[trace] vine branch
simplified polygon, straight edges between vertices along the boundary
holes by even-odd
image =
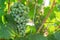
[[[8,14],[10,14],[10,0],[8,0]]]
[[[18,2],[21,2],[21,0],[18,0]]]
[[[53,0],[53,2],[51,8],[48,13],[47,15],[42,22],[42,24],[37,31],[37,33],[39,33],[41,29],[42,29],[44,24],[50,15],[55,5],[55,0]]]

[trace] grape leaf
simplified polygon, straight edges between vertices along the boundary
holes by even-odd
[[[38,0],[38,4],[42,4],[43,0]]]
[[[54,12],[53,11],[50,15],[50,20],[54,19],[56,17]]]
[[[32,35],[34,34],[28,36],[28,40],[47,40],[47,38],[42,35],[38,34],[36,34]]]
[[[47,37],[48,40],[56,40],[55,36],[53,35],[55,34],[49,34]]]
[[[54,35],[57,40],[60,40],[60,31],[57,31]]]

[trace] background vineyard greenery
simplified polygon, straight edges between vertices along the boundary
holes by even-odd
[[[43,0],[37,0],[37,3],[36,0],[29,0],[28,2],[27,0],[22,0],[20,2],[26,6],[28,6],[30,11],[28,14],[29,18],[35,25],[31,26],[30,25],[27,25],[27,27],[25,32],[26,32],[26,35],[24,37],[20,37],[20,35],[18,35],[18,32],[16,32],[16,25],[14,25],[15,22],[13,21],[11,16],[7,15],[8,14],[8,10],[10,10],[8,8],[9,8],[8,5],[11,7],[15,2],[18,2],[18,0],[11,0],[9,1],[9,0],[0,0],[0,40],[60,40],[60,0],[55,0],[55,6],[53,7],[53,9],[51,9],[51,6],[52,6],[54,0],[50,0],[50,3],[49,6],[46,7],[44,7],[44,13],[43,14],[40,12],[41,6],[43,2]],[[48,13],[51,10],[53,11],[50,13],[50,16],[46,19],[44,24],[42,22],[45,19],[46,16],[48,16]],[[39,27],[43,24],[43,26],[42,29],[39,31],[39,33],[37,33],[38,28],[39,29]],[[48,33],[46,35],[48,35],[45,38],[44,33]],[[6,20],[5,16],[7,17],[8,20]],[[10,2],[10,5],[9,5],[9,2]],[[7,21],[10,20],[10,21]],[[38,16],[36,17],[36,16]],[[37,17],[39,17],[37,18]],[[14,22],[14,23],[13,23]]]

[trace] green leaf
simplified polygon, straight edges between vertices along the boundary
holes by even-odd
[[[28,40],[47,40],[47,38],[42,35],[38,34],[36,34],[32,35],[34,34],[28,36]]]
[[[55,8],[54,6],[54,11],[55,11],[59,12],[60,10],[60,4],[56,3]]]
[[[0,5],[4,4],[5,0],[0,0]]]
[[[51,8],[48,7],[44,8],[44,17],[46,17],[50,9]]]
[[[5,17],[5,19],[8,23],[12,23],[15,24],[15,22],[13,18],[10,14],[7,14],[3,17]]]
[[[5,4],[1,4],[0,7],[0,16],[4,15],[5,11],[4,13],[4,10],[6,6]]]
[[[1,17],[4,13],[3,10],[0,10],[0,15]]]
[[[17,28],[16,25],[17,25],[13,18],[10,14],[7,14],[4,16],[6,21],[7,21],[7,25],[11,27],[13,31],[14,30],[17,34],[19,32],[16,32]]]
[[[5,39],[7,39],[14,38],[16,35],[17,34],[15,25],[14,24],[8,23],[4,24],[0,23],[0,38]]]
[[[57,31],[54,35],[57,40],[60,40],[60,31]]]
[[[60,22],[58,21],[55,22],[57,23],[55,24],[60,25]]]
[[[0,24],[2,21],[2,17],[0,15]]]
[[[38,4],[42,4],[43,0],[38,0]]]
[[[34,7],[29,13],[29,17],[32,19],[33,19],[34,13]]]
[[[10,0],[10,2],[15,2],[15,0]]]
[[[11,38],[9,37],[11,36],[9,32],[5,26],[6,25],[4,25],[0,23],[0,38],[4,39],[2,38],[7,39]]]
[[[49,34],[47,37],[48,40],[56,40],[55,36],[53,35],[55,34]]]
[[[58,0],[58,3],[60,3],[60,0]]]
[[[18,37],[13,40],[29,40],[25,37]]]
[[[10,0],[10,3],[11,2],[15,2],[15,0]],[[7,4],[9,1],[9,0],[6,0]]]
[[[50,15],[50,20],[54,19],[56,17],[54,12],[53,11]]]

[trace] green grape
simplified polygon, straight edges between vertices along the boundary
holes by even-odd
[[[24,36],[25,34],[26,24],[28,21],[28,16],[29,8],[21,3],[14,3],[14,4],[11,8],[10,14],[11,14],[13,18],[17,25],[17,30],[19,35]]]

